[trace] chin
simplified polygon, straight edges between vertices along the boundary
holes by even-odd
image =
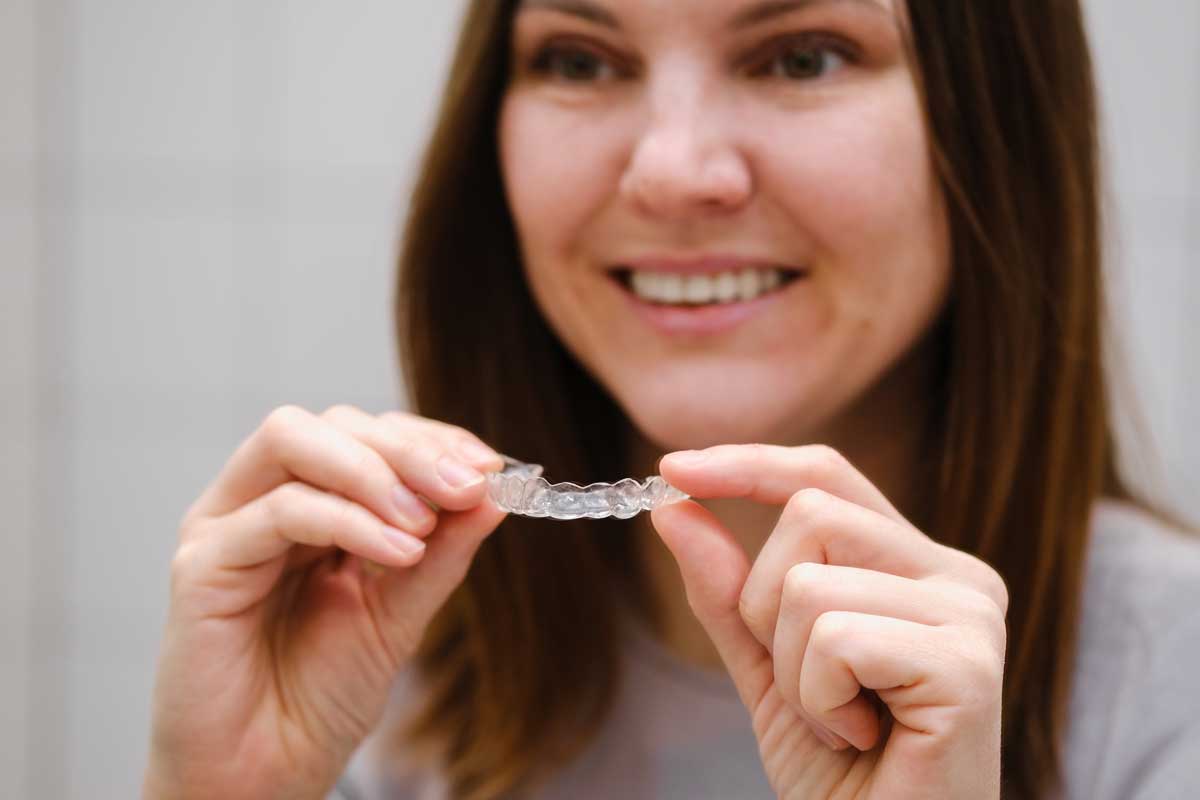
[[[763,408],[763,404],[703,401],[681,397],[670,400],[660,397],[653,401],[627,404],[624,410],[634,426],[648,442],[665,452],[689,449],[702,449],[720,444],[734,444],[785,441],[786,435],[782,432],[787,428],[795,428],[797,422],[794,418],[776,421],[771,409]]]
[[[804,409],[804,418],[820,404],[813,395],[811,382],[805,378],[782,382],[778,366],[770,363],[748,363],[744,360],[721,359],[702,364],[660,366],[620,373],[610,372],[606,375],[609,392],[633,425],[645,439],[667,452],[683,449],[701,449],[718,444],[792,441],[811,420],[798,418],[797,409]]]

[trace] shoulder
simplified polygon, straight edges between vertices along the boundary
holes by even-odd
[[[1141,508],[1119,501],[1103,499],[1094,508],[1080,611],[1079,652],[1081,670],[1085,669],[1100,657],[1134,664],[1165,682],[1192,681],[1200,651],[1200,536],[1177,528]]]
[[[1131,504],[1103,498],[1094,508],[1079,623],[1075,668],[1066,743],[1066,782],[1068,797],[1109,798],[1174,797],[1184,781],[1191,783],[1194,759],[1200,751],[1200,698],[1193,687],[1200,657],[1200,537],[1178,528]]]
[[[1163,639],[1163,628],[1200,623],[1200,536],[1175,527],[1143,509],[1125,502],[1104,498],[1094,505],[1084,589],[1084,618],[1094,617],[1096,607],[1118,613],[1141,626],[1153,622],[1152,629],[1145,632],[1153,639]]]
[[[1148,566],[1156,570],[1162,567],[1160,560],[1163,555],[1182,557],[1175,565],[1192,578],[1200,574],[1200,536],[1175,526],[1143,508],[1128,502],[1106,497],[1095,501],[1091,523],[1092,545],[1101,557],[1099,564],[1109,564],[1112,556],[1124,556],[1129,564],[1136,568],[1144,569]]]

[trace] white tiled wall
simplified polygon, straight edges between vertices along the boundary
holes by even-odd
[[[152,674],[178,517],[239,442],[273,406],[292,401],[316,410],[337,401],[379,411],[397,403],[388,306],[394,237],[417,146],[426,130],[461,2],[302,1],[12,0],[0,12],[0,83],[5,123],[0,128],[0,199],[3,384],[3,500],[6,552],[17,578],[3,583],[5,660],[0,661],[4,725],[0,740],[0,796],[78,798],[136,796],[142,764]],[[1200,3],[1159,0],[1089,0],[1108,121],[1121,273],[1118,307],[1131,323],[1136,384],[1165,456],[1167,491],[1200,516],[1200,499],[1186,489],[1200,478],[1197,425],[1200,367],[1195,354],[1200,198]]]

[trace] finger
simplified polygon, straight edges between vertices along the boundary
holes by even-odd
[[[898,557],[911,566],[914,556],[949,577],[975,587],[991,597],[1002,610],[1008,609],[1008,594],[1003,579],[995,569],[976,556],[935,542],[901,515],[875,486],[835,449],[822,445],[787,447],[764,444],[717,445],[700,451],[680,451],[668,454],[659,461],[660,472],[670,484],[697,498],[740,497],[767,504],[789,504],[784,513],[803,519],[808,511],[820,512],[823,506],[833,505],[820,501],[826,494],[872,512],[887,520],[887,524],[858,526],[856,530],[881,533],[869,543],[861,541],[856,553],[847,551],[842,562],[866,567],[874,545],[884,545],[880,557]],[[917,577],[912,567],[879,568]],[[696,454],[702,460],[689,464],[687,458]],[[827,545],[836,546],[840,539],[828,538]],[[868,521],[871,515],[858,515]]]
[[[750,712],[757,707],[773,678],[771,660],[767,651],[753,636],[743,622],[738,609],[739,597],[749,569],[748,557],[741,546],[707,509],[693,501],[684,500],[655,508],[651,514],[652,524],[676,560],[681,573],[690,607],[716,648],[736,686],[743,703]]]
[[[434,435],[438,435],[468,463],[484,472],[501,470],[504,464],[502,455],[475,434],[465,428],[438,420],[403,411],[388,411],[379,416],[382,420],[391,424],[400,424],[409,423],[424,426]]]
[[[934,626],[951,624],[970,626],[994,634],[993,628],[1003,628],[1003,619],[995,605],[984,595],[952,582],[939,580],[915,580],[886,573],[850,567],[805,562],[794,565],[786,574],[772,643],[767,647],[778,660],[787,653],[802,655],[806,647],[812,625],[819,616],[829,611],[842,610],[888,616]]]
[[[426,627],[454,589],[462,583],[473,559],[483,541],[493,532],[506,515],[488,496],[477,507],[468,510],[441,513],[438,528],[426,541],[426,553],[421,562],[411,569],[379,575],[376,587],[383,611],[381,628],[396,653],[414,652]]]
[[[348,499],[322,491],[302,482],[294,481],[283,485],[241,507],[222,519],[221,534],[206,538],[205,544],[213,548],[215,567],[229,569],[252,567],[278,557],[297,544],[319,547],[335,547],[382,564],[401,567],[410,566],[421,559],[426,546],[419,538],[389,525],[364,507]]]
[[[765,444],[715,445],[701,451],[678,451],[665,455],[659,462],[660,473],[668,483],[697,498],[745,498],[765,504],[782,505],[796,492],[806,487],[815,487],[877,512],[904,525],[909,524],[880,491],[842,455],[826,445],[811,445],[790,447]]]
[[[231,614],[240,612],[269,593],[287,562],[282,556],[299,545],[321,548],[340,548],[349,553],[391,567],[407,567],[419,562],[426,549],[423,541],[389,525],[352,500],[325,492],[299,481],[289,481],[223,517],[207,519],[199,527],[206,530],[181,545],[175,556],[173,574],[180,589],[201,587],[220,590],[204,595],[221,606],[203,609],[205,614]],[[275,569],[253,570],[276,561]]]
[[[395,498],[403,491],[395,472],[377,451],[326,421],[297,406],[284,406],[272,412],[254,433],[239,446],[213,482],[189,510],[188,516],[216,517],[225,515],[285,483],[298,479],[322,490],[344,496],[362,505],[394,527],[409,530],[419,527]],[[194,527],[185,523],[181,529],[186,532]]]
[[[804,710],[859,749],[868,750],[877,745],[880,719],[863,689],[876,691],[896,722],[917,733],[940,736],[953,735],[953,725],[968,724],[977,715],[993,715],[999,698],[1003,661],[952,626],[937,627],[891,617],[841,611],[823,613],[815,622],[799,679],[801,704]]]
[[[805,489],[793,495],[755,560],[741,598],[742,613],[755,637],[766,646],[771,647],[786,575],[798,564],[806,562],[842,565],[918,579],[950,571],[949,551],[916,530],[854,503],[818,489]]]
[[[464,461],[447,441],[443,432],[434,433],[433,426],[415,424],[410,420],[393,415],[385,421],[351,406],[341,405],[330,408],[321,416],[369,446],[380,454],[409,489],[430,499],[440,507],[452,510],[465,510],[478,505],[486,491],[486,482],[482,472]],[[490,465],[496,470],[503,469],[503,460],[498,458]]]
[[[770,649],[773,656],[775,682],[783,699],[807,717],[800,699],[800,675],[815,622],[830,611],[845,611],[904,619],[925,625],[961,624],[991,631],[994,646],[1003,653],[1003,616],[986,596],[948,582],[919,581],[879,572],[813,563],[801,563],[789,570],[785,580],[779,615]]]

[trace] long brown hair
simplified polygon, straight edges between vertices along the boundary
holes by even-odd
[[[908,0],[909,47],[941,188],[947,199],[954,269],[950,300],[934,331],[938,365],[927,477],[937,496],[923,528],[937,540],[980,556],[1002,573],[1010,590],[1009,639],[1003,707],[1003,762],[1006,794],[1034,797],[1057,783],[1090,516],[1098,496],[1132,499],[1118,476],[1100,343],[1103,313],[1095,94],[1079,0],[1001,0],[961,3]],[[538,312],[522,276],[519,250],[498,164],[496,122],[507,78],[509,41],[516,0],[474,0],[466,13],[437,123],[424,158],[404,231],[396,300],[396,329],[412,411],[467,427],[502,452],[545,464],[546,474],[581,481],[610,480],[626,466],[627,417],[565,350]],[[474,800],[519,792],[578,754],[602,722],[618,688],[617,592],[645,605],[651,601],[625,524],[609,519],[601,537],[587,520],[560,522],[509,516],[482,545],[463,584],[434,619],[413,664],[422,681],[421,706],[394,739],[407,758],[433,758],[456,797]]]

